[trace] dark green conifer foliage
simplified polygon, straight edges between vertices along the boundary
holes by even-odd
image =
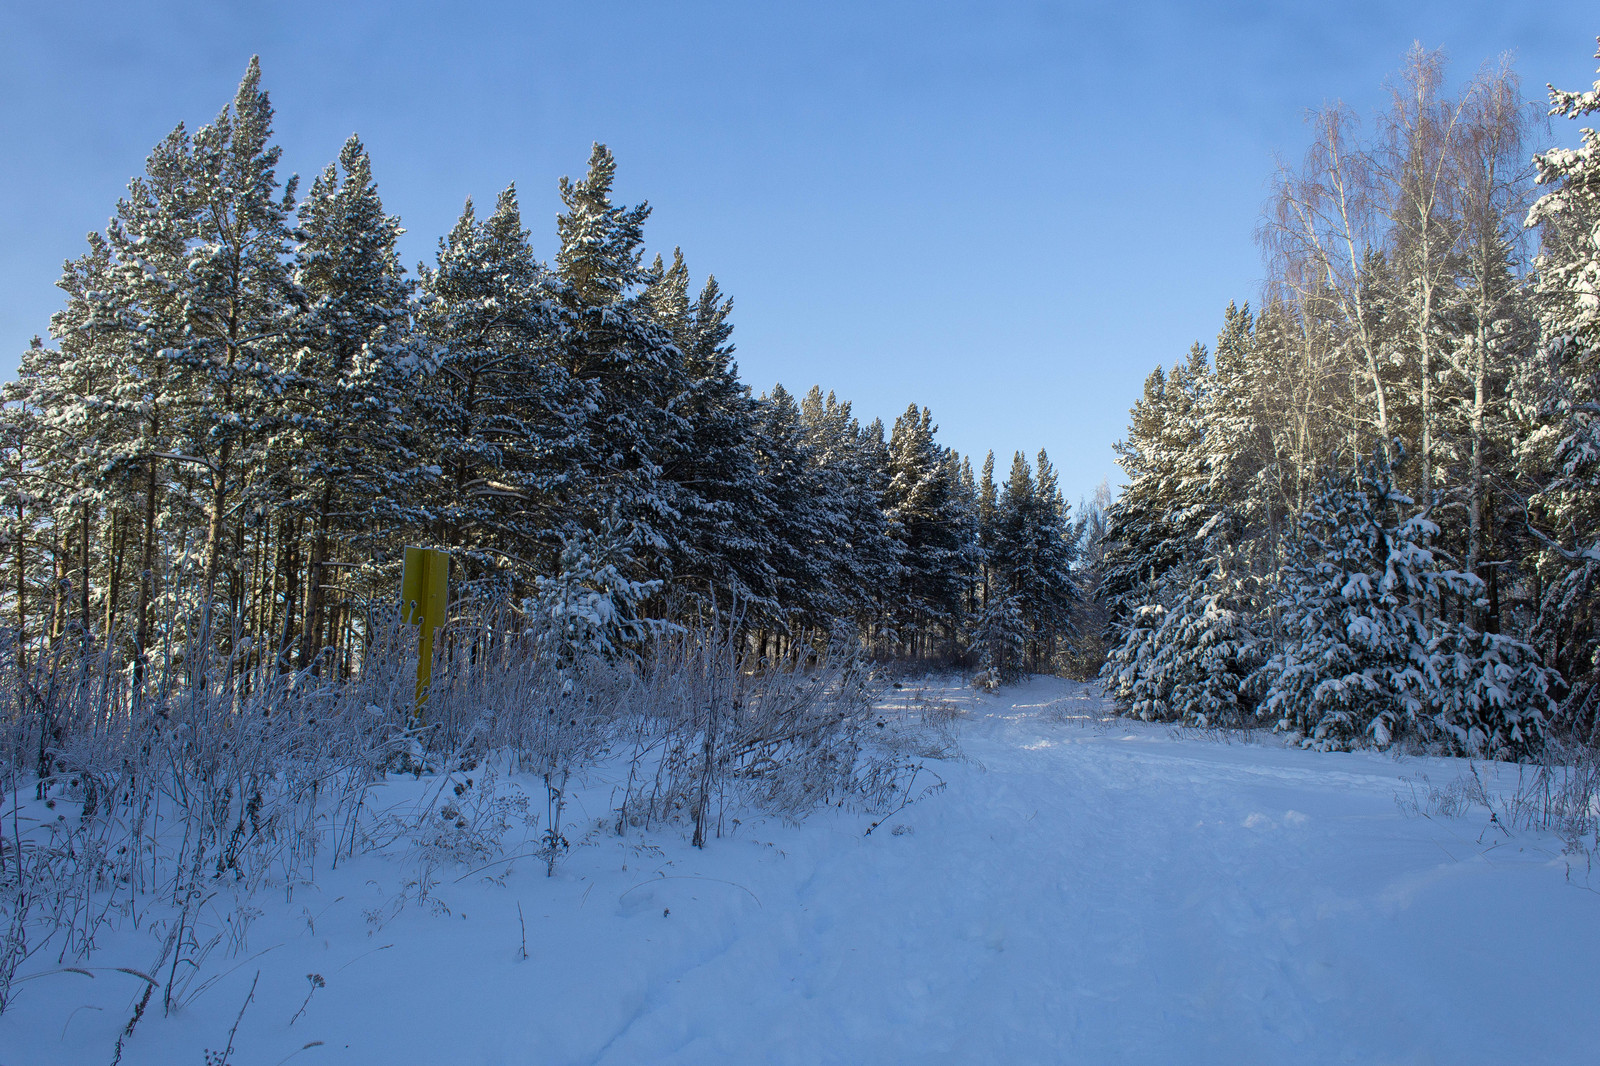
[[[302,661],[309,661],[324,645],[326,563],[369,564],[380,553],[395,554],[391,541],[398,531],[423,529],[428,477],[411,411],[410,393],[421,377],[421,355],[411,336],[410,285],[404,280],[394,245],[402,230],[397,219],[384,213],[363,144],[353,135],[343,147],[337,166],[331,164],[315,179],[300,210],[300,243],[295,256],[295,280],[306,301],[296,335],[300,343],[284,371],[283,414],[269,446],[279,485],[273,494],[280,506],[305,517],[311,530]]]
[[[892,527],[902,546],[904,573],[899,600],[901,628],[914,635],[909,643],[916,654],[932,654],[935,636],[943,635],[952,645],[959,625],[964,586],[972,560],[963,534],[964,524],[945,452],[936,444],[930,410],[912,405],[896,420],[889,444],[889,483],[886,501]]]
[[[429,385],[418,398],[428,452],[442,472],[426,509],[434,536],[460,551],[470,581],[499,574],[520,587],[537,573],[548,573],[561,548],[560,531],[572,524],[572,500],[586,473],[585,395],[556,354],[561,322],[553,307],[550,279],[529,246],[514,188],[503,191],[490,218],[479,223],[470,200],[449,236],[441,241],[435,267],[422,267],[417,328],[429,346]]]

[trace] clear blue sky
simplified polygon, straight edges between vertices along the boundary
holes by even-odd
[[[1306,108],[1340,97],[1364,112],[1383,102],[1382,82],[1413,40],[1449,50],[1456,79],[1510,50],[1531,94],[1592,84],[1600,11],[1591,0],[1221,4],[897,3],[364,3],[218,0],[161,4],[3,1],[0,74],[0,371],[9,377],[30,335],[47,331],[61,260],[79,253],[155,143],[180,120],[198,127],[228,102],[251,53],[260,53],[288,173],[315,174],[354,130],[367,141],[386,206],[405,220],[407,266],[429,256],[469,195],[484,204],[515,180],[541,255],[552,256],[557,178],[582,171],[592,140],[608,142],[619,159],[619,197],[654,205],[647,240],[665,254],[681,244],[697,283],[709,270],[733,298],[741,374],[760,392],[778,380],[798,392],[817,382],[887,423],[911,401],[931,406],[945,443],[974,455],[1049,448],[1071,500],[1118,476],[1111,451],[1147,371],[1214,336],[1227,301],[1254,299],[1262,271],[1252,236],[1276,156],[1300,157]],[[1577,131],[1562,122],[1552,137],[1575,144]]]

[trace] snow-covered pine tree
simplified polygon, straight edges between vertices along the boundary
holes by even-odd
[[[1069,505],[1060,490],[1058,477],[1045,449],[1041,448],[1037,455],[1036,497],[1038,521],[1035,533],[1035,570],[1043,578],[1035,596],[1035,612],[1048,662],[1053,664],[1062,642],[1071,643],[1077,634],[1075,614],[1082,601],[1081,591],[1073,571],[1077,556],[1077,541]]]
[[[691,438],[684,416],[675,407],[688,390],[683,354],[650,305],[651,272],[643,266],[643,225],[651,210],[646,203],[630,208],[611,202],[617,164],[607,147],[594,144],[585,177],[575,182],[563,177],[559,189],[565,209],[556,221],[560,245],[555,261],[556,303],[561,319],[559,341],[562,364],[585,391],[583,436],[585,459],[581,490],[588,494],[586,523],[592,525],[615,503],[623,520],[636,525],[639,575],[667,576],[671,568],[670,545],[683,518],[661,476],[675,443]]]
[[[587,488],[577,484],[601,463],[586,449],[585,422],[590,400],[556,353],[560,322],[549,291],[552,283],[530,248],[513,186],[500,194],[493,215],[479,223],[470,200],[448,238],[441,240],[435,267],[420,266],[421,289],[416,314],[417,331],[430,347],[428,381],[416,398],[424,436],[424,462],[441,468],[428,508],[434,538],[455,549],[469,581],[495,581],[521,587],[555,568],[564,538],[580,524],[572,512],[572,499]]]
[[[978,531],[978,545],[980,553],[980,578],[979,589],[980,609],[986,609],[994,591],[993,555],[994,551],[999,494],[994,472],[994,454],[991,449],[986,454],[976,492]]]
[[[1253,722],[1258,691],[1254,676],[1269,648],[1248,608],[1254,604],[1253,578],[1221,544],[1213,541],[1214,554],[1182,564],[1165,576],[1157,593],[1163,601],[1143,604],[1126,625],[1126,638],[1112,649],[1102,675],[1115,700],[1131,713],[1147,720],[1174,721],[1199,727],[1238,727]]]
[[[1403,518],[1414,502],[1395,486],[1389,463],[1381,458],[1359,461],[1354,472],[1327,476],[1289,545],[1283,612],[1284,643],[1266,666],[1267,690],[1263,710],[1277,717],[1276,728],[1297,733],[1308,747],[1339,748],[1369,742],[1385,747],[1398,735],[1415,732],[1427,711],[1427,649],[1433,637],[1429,622],[1448,594],[1466,598],[1471,590],[1463,574],[1438,571],[1428,545],[1438,528],[1424,517]]]
[[[1205,461],[1202,395],[1210,373],[1205,347],[1196,343],[1185,361],[1166,374],[1159,366],[1146,380],[1143,398],[1132,408],[1127,438],[1116,446],[1118,462],[1130,480],[1107,511],[1102,594],[1115,624],[1130,615],[1164,573],[1181,562],[1193,559],[1198,549],[1197,533],[1211,517],[1206,505],[1209,476]]]
[[[261,488],[266,433],[280,417],[281,364],[292,330],[295,295],[286,260],[294,182],[278,196],[277,149],[270,144],[272,108],[260,86],[259,63],[253,59],[231,105],[191,140],[181,124],[151,154],[143,176],[134,180],[104,236],[91,236],[89,254],[69,265],[61,283],[68,302],[51,327],[62,347],[51,406],[80,457],[68,479],[75,483],[80,571],[93,563],[88,541],[100,527],[103,626],[123,629],[124,581],[135,581],[133,636],[140,648],[148,644],[151,608],[159,591],[170,598],[185,583],[209,603],[225,575],[225,594],[214,598],[228,613],[212,617],[219,634],[249,627],[242,527]],[[165,565],[185,557],[199,560],[198,572],[183,576]],[[80,615],[87,617],[88,576],[79,579]],[[179,544],[163,545],[162,516]]]
[[[60,345],[55,351],[36,346],[23,356],[18,382],[33,424],[26,475],[37,491],[35,506],[52,531],[53,577],[51,637],[58,637],[70,626],[86,640],[101,626],[91,605],[102,513],[114,514],[125,481],[124,443],[130,436],[124,415],[112,399],[121,370],[125,336],[112,278],[113,261],[108,243],[98,234],[89,235],[89,252],[67,264],[58,285],[68,296],[64,309],[52,317],[52,330]],[[107,558],[107,575],[117,567]]]
[[[732,343],[731,299],[724,299],[714,277],[708,277],[696,301],[689,301],[687,268],[678,250],[670,267],[662,268],[659,259],[643,298],[682,356],[682,392],[669,402],[680,419],[672,425],[677,433],[661,446],[661,488],[679,517],[666,526],[672,592],[690,599],[714,602],[725,609],[735,602],[750,620],[777,609],[773,591],[771,509],[760,474],[755,441],[760,406],[738,379]]]
[[[1565,704],[1562,725],[1593,736],[1600,721],[1600,635],[1593,623],[1600,577],[1600,132],[1584,127],[1579,148],[1556,148],[1535,157],[1538,183],[1550,189],[1529,211],[1528,224],[1539,226],[1541,249],[1536,265],[1535,293],[1545,343],[1539,360],[1522,375],[1517,388],[1527,426],[1519,450],[1523,466],[1543,482],[1529,505],[1528,531],[1540,542],[1535,571],[1542,587],[1534,636],[1548,664],[1558,667],[1573,690]],[[1600,114],[1600,83],[1585,92],[1550,91],[1551,113],[1575,119]]]
[[[667,623],[642,617],[642,604],[659,590],[660,581],[642,581],[633,576],[635,556],[640,551],[638,526],[614,512],[602,517],[596,529],[575,528],[562,533],[562,549],[552,574],[535,577],[533,595],[524,600],[524,609],[532,621],[530,632],[543,649],[565,667],[590,657],[612,658],[633,653],[648,636],[667,628]]]
[[[779,625],[792,636],[804,628],[828,633],[842,605],[829,581],[844,567],[839,555],[843,514],[834,477],[818,465],[798,402],[780,384],[761,399],[761,418],[756,446],[766,492],[772,506],[774,543],[770,558],[780,610]]]
[[[121,365],[107,396],[110,412],[126,426],[127,434],[112,442],[118,451],[106,454],[106,475],[130,490],[126,503],[136,516],[137,551],[128,564],[135,583],[131,635],[140,654],[135,670],[142,676],[144,652],[151,647],[153,614],[159,601],[176,595],[175,566],[183,554],[167,542],[176,536],[181,542],[198,517],[190,487],[195,479],[195,465],[179,460],[178,434],[193,400],[181,362],[188,331],[186,303],[171,299],[167,279],[183,277],[191,230],[190,141],[181,123],[151,152],[144,175],[132,180],[105,234],[114,262],[109,294],[115,303],[120,344],[102,334],[101,341],[121,351]]]
[[[979,615],[971,637],[972,645],[978,654],[978,671],[973,683],[978,688],[990,691],[1023,678],[1029,670],[1029,644],[1033,634],[1024,614],[1020,597],[1013,595],[996,595]]]
[[[384,213],[364,146],[354,135],[344,145],[337,165],[330,164],[315,180],[299,210],[300,242],[295,255],[295,281],[306,300],[296,332],[300,344],[285,369],[285,415],[270,442],[275,475],[285,483],[273,496],[279,506],[305,519],[310,527],[301,663],[309,663],[323,646],[327,619],[326,590],[333,585],[326,563],[348,566],[373,562],[380,553],[397,559],[395,540],[406,531],[421,531],[426,524],[425,493],[432,465],[422,457],[410,396],[421,377],[422,357],[410,331],[410,291],[394,248],[401,229],[398,219]]]
[[[904,547],[905,576],[900,597],[901,637],[914,655],[931,655],[939,634],[953,641],[959,624],[962,592],[972,560],[962,532],[965,526],[944,451],[937,445],[930,411],[912,404],[896,421],[889,443],[890,479],[886,500],[889,517]]]
[[[1146,679],[1150,662],[1185,651],[1163,646],[1176,630],[1164,629],[1171,609],[1182,602],[1186,612],[1203,609],[1190,597],[1189,579],[1210,571],[1204,560],[1218,502],[1213,493],[1208,397],[1213,382],[1206,349],[1198,343],[1191,348],[1188,359],[1167,375],[1158,367],[1146,381],[1143,398],[1133,407],[1127,439],[1117,445],[1118,461],[1130,479],[1122,494],[1105,509],[1100,545],[1098,603],[1107,622],[1102,635],[1110,650],[1100,677],[1120,704],[1146,716],[1182,715],[1182,708],[1172,709],[1166,694],[1170,686],[1161,681],[1151,690]]]
[[[961,611],[964,626],[970,626],[981,614],[983,607],[982,591],[983,571],[986,559],[980,510],[979,487],[969,457],[957,455],[952,448],[950,452],[953,472],[952,477],[960,505],[959,509],[963,523],[962,535],[967,552],[966,578]]]
[[[1383,747],[1404,735],[1472,754],[1523,755],[1539,742],[1551,707],[1547,694],[1553,680],[1530,647],[1507,637],[1482,634],[1453,619],[1482,594],[1482,583],[1473,575],[1447,568],[1430,547],[1439,527],[1424,515],[1404,516],[1413,502],[1397,489],[1389,461],[1379,456],[1359,462],[1353,472],[1327,476],[1290,544],[1283,605],[1283,643],[1263,669],[1266,686],[1263,712],[1277,716],[1277,728],[1297,733],[1308,747],[1341,748],[1371,742]]]
[[[1028,627],[1028,667],[1034,671],[1050,667],[1055,657],[1057,639],[1072,632],[1071,614],[1078,597],[1071,571],[1073,547],[1055,474],[1046,454],[1040,452],[1041,483],[1035,481],[1033,469],[1021,452],[1016,453],[997,506],[990,556],[997,586],[1004,598],[1014,600]]]
[[[856,432],[853,467],[856,493],[852,505],[852,551],[869,593],[861,606],[861,625],[870,645],[886,652],[899,639],[894,626],[895,599],[906,578],[905,545],[901,529],[890,509],[891,462],[885,428],[880,419],[874,419]]]
[[[184,324],[184,341],[177,356],[186,394],[175,431],[184,460],[202,473],[206,522],[201,590],[209,601],[214,595],[218,574],[227,569],[236,614],[244,578],[225,529],[230,515],[244,514],[243,499],[251,490],[246,477],[261,464],[265,434],[281,416],[282,367],[295,327],[294,308],[299,301],[288,260],[296,179],[290,178],[280,196],[276,168],[282,151],[271,143],[273,109],[262,86],[259,59],[253,57],[232,104],[194,135],[188,162],[186,198],[189,243],[179,274],[162,278],[148,292]]]
[[[4,550],[5,594],[12,597],[11,610],[0,628],[8,648],[13,649],[18,665],[27,665],[28,643],[40,626],[38,604],[43,597],[38,571],[43,553],[39,533],[47,511],[40,494],[49,491],[32,453],[42,442],[39,414],[31,398],[45,360],[42,342],[36,337],[21,362],[17,379],[0,386],[0,492],[0,544]]]
[[[885,583],[895,582],[895,543],[890,538],[874,461],[862,448],[862,429],[853,416],[849,402],[840,402],[831,391],[825,398],[820,387],[813,387],[799,403],[809,454],[817,474],[820,511],[826,516],[831,543],[828,547],[829,572],[825,577],[833,600],[830,609],[838,617],[851,619],[863,633],[869,628],[878,610]]]

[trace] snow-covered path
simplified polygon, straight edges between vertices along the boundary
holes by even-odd
[[[654,847],[595,834],[552,881],[527,864],[497,884],[475,877],[437,887],[432,909],[413,904],[378,926],[396,872],[376,858],[327,880],[318,900],[270,903],[249,935],[260,954],[171,1019],[148,1018],[126,1050],[123,1063],[200,1062],[202,1048],[220,1049],[257,968],[258,991],[240,1026],[233,1063],[659,1063],[1511,1063],[1600,1061],[1600,895],[1568,882],[1557,842],[1534,834],[1482,836],[1483,820],[1407,817],[1394,801],[1423,772],[1441,783],[1462,768],[1449,761],[1323,754],[1175,736],[1159,728],[1100,722],[1098,701],[1083,686],[1043,678],[995,697],[947,692],[970,708],[959,734],[966,758],[935,765],[949,787],[904,809],[866,838],[867,818],[830,811],[797,828],[748,822],[701,853],[673,840]],[[127,989],[64,975],[0,1019],[0,1065],[104,1061],[126,1014]],[[327,980],[292,1028],[313,971]],[[520,959],[519,902],[526,922],[529,959]],[[606,791],[596,782],[594,816],[603,813]]]

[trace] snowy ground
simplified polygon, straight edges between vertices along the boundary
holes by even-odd
[[[414,868],[374,855],[322,876],[315,891],[258,900],[245,951],[209,970],[223,974],[168,1018],[154,1005],[124,1048],[123,1064],[203,1064],[205,1050],[220,1051],[254,981],[229,1061],[235,1064],[896,1063],[1524,1063],[1600,1061],[1600,899],[1549,836],[1504,834],[1474,814],[1453,819],[1407,816],[1396,802],[1423,775],[1443,784],[1465,764],[1361,754],[1320,754],[1175,734],[1165,728],[1101,721],[1102,706],[1084,685],[1044,679],[985,698],[954,687],[937,695],[962,703],[961,758],[930,764],[948,784],[863,835],[872,818],[830,809],[797,828],[753,818],[698,853],[674,831],[624,841],[595,831],[548,880],[537,862],[445,869],[425,902],[403,884]],[[0,1021],[0,1065],[107,1063],[142,982],[112,969],[36,977]],[[154,946],[131,931],[102,947],[94,966],[147,965]],[[575,817],[581,828],[605,816],[609,782],[592,780]]]

